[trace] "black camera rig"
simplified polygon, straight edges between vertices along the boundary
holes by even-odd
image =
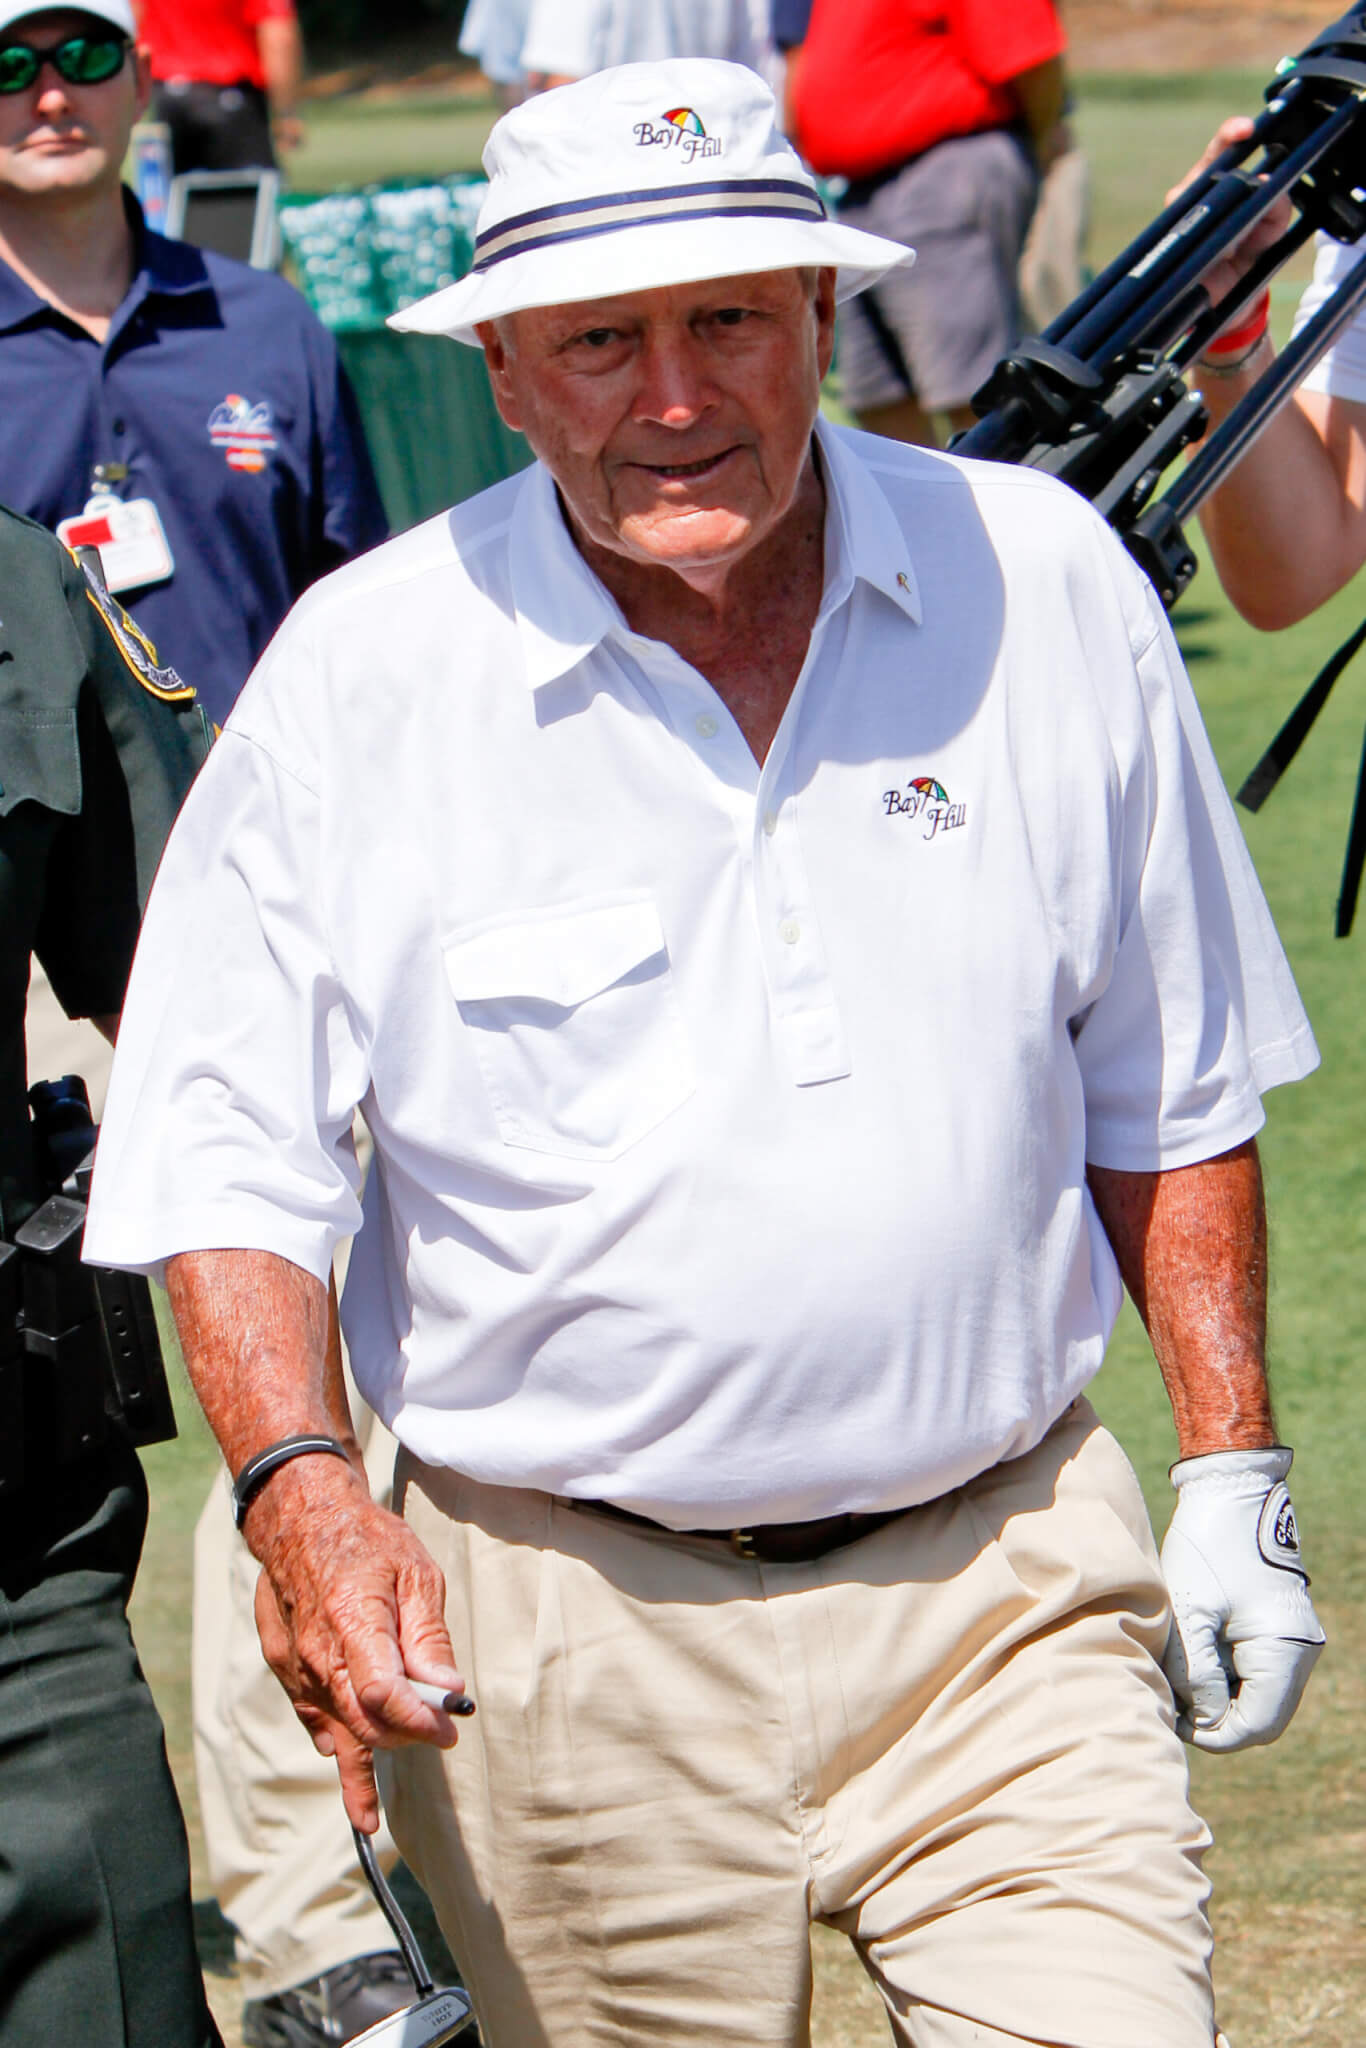
[[[998,365],[971,403],[982,418],[952,443],[955,454],[1042,467],[1092,501],[1122,538],[1169,609],[1191,581],[1197,563],[1183,526],[1245,453],[1251,442],[1366,302],[1366,252],[1161,495],[1155,495],[1171,462],[1205,433],[1209,415],[1183,375],[1212,340],[1317,230],[1347,245],[1366,235],[1366,5],[1342,16],[1278,69],[1248,138],[1229,147],[1152,222],[1038,338],[1027,339]],[[1342,669],[1366,640],[1365,623],[1323,668],[1237,792],[1247,809],[1259,809],[1298,750]],[[1286,194],[1294,210],[1291,224],[1216,303],[1200,280]],[[1337,908],[1336,935],[1350,933],[1366,856],[1366,751],[1364,747]]]
[[[1182,377],[1212,339],[1318,229],[1346,244],[1366,235],[1366,6],[1347,13],[1279,68],[1248,139],[1230,146],[1161,213],[1038,338],[1027,339],[999,364],[972,402],[982,419],[953,442],[955,454],[1036,466],[1056,474],[1088,498],[1117,530],[1170,607],[1190,580],[1196,565],[1182,526],[1240,459],[1251,441],[1366,301],[1366,254],[1159,499],[1153,495],[1169,464],[1207,427],[1206,409]],[[1291,225],[1216,304],[1199,280],[1286,193],[1296,212]]]
[[[0,1506],[16,1497],[26,1478],[63,1471],[97,1449],[116,1427],[139,1446],[175,1437],[176,1427],[148,1283],[140,1276],[81,1264],[81,1250],[96,1133],[85,1085],[79,1076],[69,1075],[30,1090],[38,1186],[45,1198],[0,1247]]]

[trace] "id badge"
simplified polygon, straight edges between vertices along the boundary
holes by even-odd
[[[93,545],[99,550],[104,577],[112,594],[148,587],[169,579],[175,566],[157,507],[149,497],[124,500],[99,492],[88,500],[83,513],[59,523],[56,535],[71,549]]]

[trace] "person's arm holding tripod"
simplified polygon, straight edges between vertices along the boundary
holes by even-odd
[[[1310,614],[1347,583],[1366,560],[1366,404],[1314,391],[1299,390],[1264,427],[1224,483],[1205,502],[1199,515],[1221,583],[1240,614],[1262,631],[1283,628]],[[1265,327],[1260,335],[1196,363],[1192,376],[1210,412],[1211,430],[1225,420],[1274,358],[1274,348]],[[1245,271],[1258,249],[1277,237],[1286,224],[1288,203],[1272,212],[1204,281],[1216,300]],[[1239,116],[1223,124],[1191,176],[1203,171],[1228,144],[1245,139],[1253,124]]]

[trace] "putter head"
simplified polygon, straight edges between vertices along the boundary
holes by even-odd
[[[444,2044],[454,2041],[473,2021],[469,1998],[456,1988],[439,1988],[389,2015],[351,2040],[350,2048],[444,2048]]]

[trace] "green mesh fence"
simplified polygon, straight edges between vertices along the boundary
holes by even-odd
[[[335,337],[356,393],[390,524],[397,532],[513,473],[532,459],[523,439],[504,426],[495,409],[480,352],[444,338],[398,334],[384,327],[387,316],[465,274],[472,257],[474,221],[484,188],[482,179],[456,176],[436,183],[395,183],[315,197],[289,195],[281,201],[280,221],[288,269]]]

